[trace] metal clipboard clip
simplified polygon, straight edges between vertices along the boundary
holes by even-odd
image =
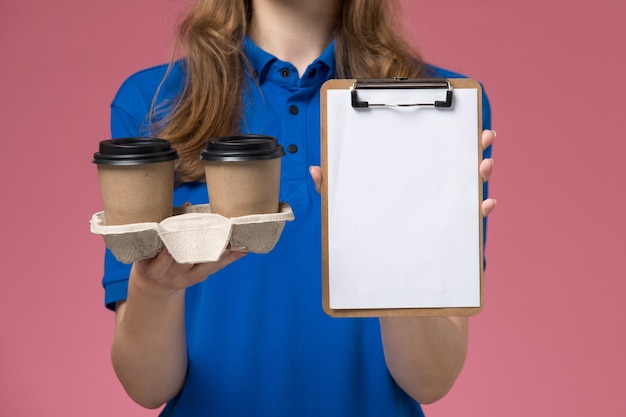
[[[448,79],[412,79],[397,77],[393,79],[369,79],[357,80],[350,86],[352,107],[357,108],[396,107],[424,107],[447,108],[452,106],[453,87]],[[383,88],[396,89],[417,89],[436,88],[447,89],[445,101],[436,100],[432,102],[416,103],[386,104],[384,103],[370,103],[366,101],[359,101],[357,95],[357,89],[385,89]]]

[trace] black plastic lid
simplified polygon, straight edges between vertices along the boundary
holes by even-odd
[[[94,154],[93,163],[104,165],[138,165],[168,161],[177,159],[178,155],[176,150],[172,148],[170,142],[164,139],[152,138],[121,138],[101,141],[99,145],[99,152]]]
[[[283,147],[279,145],[274,137],[255,134],[241,134],[237,135],[216,138],[207,140],[205,148],[201,153],[200,159],[207,162],[230,162],[260,160],[265,160],[279,158],[285,155]]]

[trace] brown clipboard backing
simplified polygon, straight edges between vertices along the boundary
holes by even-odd
[[[476,208],[479,212],[479,229],[480,284],[480,305],[476,307],[408,308],[369,308],[347,309],[334,309],[330,307],[329,244],[328,199],[328,181],[323,181],[321,186],[322,210],[322,299],[323,308],[326,314],[336,318],[367,317],[447,316],[470,316],[478,314],[483,309],[483,289],[484,285],[483,254],[483,219],[480,205]],[[327,98],[329,90],[337,89],[346,90],[350,89],[355,85],[356,79],[334,79],[326,82],[321,89],[321,106],[320,110],[321,134],[321,163],[323,178],[328,178],[328,113]],[[479,159],[476,163],[476,172],[478,184],[479,196],[478,201],[482,203],[482,179],[479,173],[479,167],[482,157],[482,143],[481,139],[482,131],[482,88],[477,81],[467,78],[452,78],[447,80],[454,90],[458,89],[469,88],[477,90],[477,112],[478,116],[476,138]]]

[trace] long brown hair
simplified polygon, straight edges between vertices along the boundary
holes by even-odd
[[[179,183],[204,179],[203,165],[198,158],[207,138],[234,133],[238,130],[242,113],[243,76],[247,63],[242,47],[252,11],[251,0],[198,0],[178,27],[174,57],[179,52],[186,57],[181,61],[186,73],[186,81],[181,94],[171,108],[165,109],[152,108],[153,114],[167,109],[166,117],[153,124],[152,129],[160,137],[169,139],[180,155],[176,178]],[[368,78],[421,77],[423,70],[423,64],[417,53],[395,28],[399,27],[397,0],[343,0],[342,16],[336,29],[336,78]]]

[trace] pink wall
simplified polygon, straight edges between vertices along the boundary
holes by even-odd
[[[407,25],[427,59],[482,80],[491,99],[498,138],[492,192],[500,203],[490,222],[487,251],[486,308],[472,322],[471,346],[466,367],[453,391],[439,403],[426,407],[429,416],[551,416],[626,415],[626,401],[622,395],[626,345],[623,339],[626,318],[620,305],[626,289],[626,183],[623,102],[624,94],[623,3],[616,0],[570,1],[564,9],[544,0],[450,0],[443,5],[404,0]],[[3,2],[0,6],[0,117],[4,133],[0,155],[2,206],[0,335],[0,416],[154,416],[157,412],[144,410],[129,401],[113,375],[108,356],[114,316],[103,309],[100,284],[102,239],[89,233],[88,219],[100,207],[95,169],[90,160],[98,141],[108,136],[108,104],[124,77],[136,70],[168,59],[170,32],[183,0],[111,0],[104,2],[34,0],[29,2]]]

